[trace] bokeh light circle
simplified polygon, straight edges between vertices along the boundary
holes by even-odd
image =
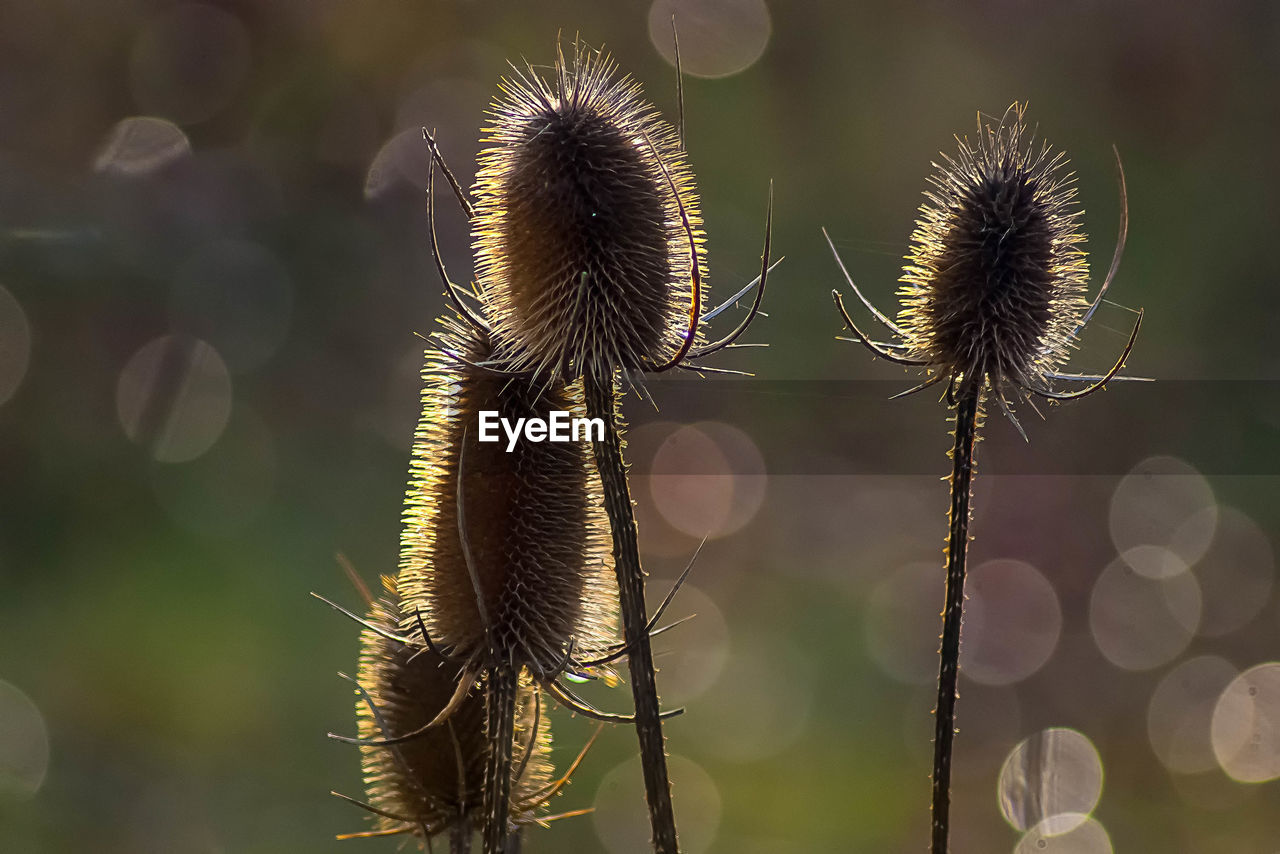
[[[929,685],[935,680],[938,668],[938,636],[941,626],[944,574],[936,562],[916,562],[898,568],[874,588],[868,598],[864,622],[868,652],[880,669],[895,680],[908,684]]]
[[[692,537],[720,538],[741,529],[754,517],[764,500],[767,479],[761,454],[753,440],[737,427],[719,422],[700,422],[679,427],[666,437],[654,454],[649,484],[654,505],[662,517],[674,528]]]
[[[1148,704],[1147,723],[1148,736],[1154,753],[1163,765],[1172,772],[1190,774],[1211,770],[1217,766],[1210,738],[1211,721],[1218,698],[1237,674],[1237,669],[1224,659],[1216,656],[1199,656],[1182,662],[1168,672],[1158,684]]]
[[[22,799],[34,796],[40,789],[47,774],[50,756],[49,732],[44,717],[34,702],[24,692],[0,678],[0,795],[8,794]]]
[[[1093,811],[1101,796],[1103,780],[1103,768],[1100,756],[1091,741],[1079,731],[1063,728],[1049,728],[1022,741],[1010,752],[1000,771],[997,786],[997,795],[1002,814],[1013,827],[1023,831],[1038,827],[1043,834],[1064,834],[1075,828]]]
[[[655,656],[660,658],[663,701],[676,706],[688,703],[704,694],[719,679],[729,657],[730,632],[722,611],[710,597],[694,585],[686,583],[680,589],[664,617],[664,624],[688,617],[692,618],[666,633],[654,638],[652,642]],[[649,589],[666,594],[663,582],[650,580]]]
[[[1214,754],[1222,770],[1231,778],[1241,783],[1260,783],[1280,778],[1280,662],[1268,662],[1248,669],[1235,678],[1221,694],[1214,709],[1211,726],[1211,737]]]
[[[227,366],[217,351],[205,341],[183,335],[166,335],[148,342],[131,357],[121,372],[117,386],[117,412],[124,431],[131,440],[147,448],[155,459],[162,462],[186,462],[197,458],[209,450],[221,435],[230,415],[232,400],[232,383]]]
[[[153,173],[192,154],[191,144],[185,132],[170,120],[149,116],[134,116],[122,120],[113,127],[94,158],[93,167],[95,171],[134,177]]]
[[[1104,827],[1094,818],[1081,815],[1066,815],[1055,819],[1047,820],[1026,833],[1014,849],[1014,854],[1113,854],[1113,847],[1109,836]],[[1073,824],[1073,828],[1065,833],[1056,831],[1056,827],[1065,822]]]
[[[660,53],[674,65],[675,57],[672,24],[673,14],[678,32],[682,71],[689,75],[708,78],[729,76],[745,70],[758,60],[767,46],[772,32],[772,24],[768,8],[763,0],[654,0],[648,16],[650,38]]]
[[[1147,564],[1154,553],[1147,551],[1129,551],[1139,546],[1156,546],[1170,550],[1187,565],[1192,565],[1206,552],[1213,537],[1217,519],[1217,506],[1213,491],[1207,480],[1191,465],[1178,458],[1159,456],[1146,459],[1135,466],[1120,482],[1113,493],[1110,508],[1110,531],[1117,551],[1128,554],[1138,573],[1159,578],[1168,568],[1163,561]]]
[[[1201,612],[1201,589],[1192,573],[1183,573],[1162,579],[1151,578],[1137,573],[1122,554],[1101,573],[1093,588],[1090,603],[1090,625],[1095,644],[1112,665],[1128,670],[1147,670],[1166,664],[1184,651],[1198,628]]]
[[[374,156],[366,173],[364,188],[365,200],[376,200],[400,185],[420,190],[426,190],[431,163],[430,149],[423,137],[420,129],[399,131],[385,142]],[[443,182],[439,180],[435,189],[440,190]]]
[[[1202,592],[1204,608],[1198,632],[1203,636],[1220,637],[1242,628],[1256,618],[1269,601],[1275,578],[1275,557],[1270,539],[1254,520],[1234,508],[1221,507],[1219,513],[1214,539],[1208,551],[1195,566],[1194,571]]]
[[[26,374],[29,365],[32,340],[30,326],[25,313],[17,299],[4,287],[0,285],[0,405],[4,404],[15,394]]]
[[[976,682],[993,685],[1006,685],[1022,681],[1036,672],[1048,661],[1057,645],[1062,630],[1062,613],[1057,594],[1048,579],[1038,569],[1022,561],[1002,559],[985,562],[972,570],[966,583],[965,621],[960,663],[962,673]]]
[[[1133,571],[1145,577],[1155,579],[1168,579],[1186,572],[1191,566],[1176,553],[1168,548],[1147,544],[1136,546],[1124,552],[1125,561]]]
[[[650,826],[643,787],[639,758],[635,757],[620,764],[605,775],[597,791],[592,816],[597,835],[610,854],[649,854]],[[673,793],[680,805],[680,848],[688,854],[698,854],[707,850],[715,840],[720,825],[721,797],[717,786],[709,774],[698,764],[682,756],[673,754],[667,759]]]
[[[672,558],[686,562],[698,544],[698,540],[672,527],[655,505],[649,468],[656,451],[673,431],[679,429],[680,423],[658,419],[632,426],[627,432],[625,455],[635,465],[629,476],[639,534],[639,544],[642,555],[653,558]]]

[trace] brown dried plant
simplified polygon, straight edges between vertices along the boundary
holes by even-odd
[[[827,241],[852,290],[894,339],[887,343],[870,340],[851,319],[837,290],[832,293],[843,320],[859,341],[882,359],[925,370],[924,380],[898,397],[946,382],[946,400],[955,412],[944,612],[936,713],[931,833],[933,854],[946,854],[949,834],[950,778],[974,454],[985,401],[994,400],[1024,436],[1009,399],[1015,396],[1033,406],[1032,397],[1061,401],[1086,397],[1117,377],[1132,349],[1142,321],[1141,310],[1121,356],[1103,377],[1060,373],[1059,368],[1107,292],[1117,271],[1127,232],[1127,205],[1122,204],[1120,233],[1110,269],[1092,302],[1086,300],[1088,269],[1074,174],[1067,172],[1065,155],[1036,140],[1024,121],[1024,105],[1014,103],[997,123],[979,118],[976,141],[956,137],[958,151],[935,165],[900,282],[901,309],[896,323],[875,308],[855,286],[828,235]],[[1072,391],[1054,390],[1054,381],[1086,381],[1092,384]],[[1120,170],[1121,197],[1125,203],[1124,180]]]
[[[760,278],[734,297],[735,301],[759,283],[751,310],[733,332],[714,343],[698,343],[701,324],[719,311],[704,313],[705,257],[695,190],[680,132],[662,121],[631,78],[620,75],[609,56],[575,42],[571,61],[559,51],[548,82],[534,67],[515,68],[492,107],[477,179],[474,205],[445,168],[455,194],[471,219],[477,257],[478,307],[448,278],[433,235],[433,252],[447,292],[463,317],[494,343],[489,359],[458,358],[497,377],[545,386],[581,378],[587,416],[603,420],[606,435],[593,446],[611,528],[625,643],[635,700],[635,717],[655,850],[667,854],[678,851],[653,661],[634,515],[622,455],[619,373],[634,380],[639,373],[671,370],[718,371],[696,361],[731,345],[757,314],[770,267],[768,223]]]

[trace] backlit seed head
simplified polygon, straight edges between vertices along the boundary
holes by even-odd
[[[1014,104],[997,124],[980,119],[976,142],[958,138],[959,150],[936,165],[912,239],[899,290],[903,305],[898,321],[913,359],[926,360],[934,371],[988,384],[997,394],[1010,385],[1043,387],[1045,374],[1065,360],[1084,310],[1088,270],[1073,173],[1066,171],[1065,156],[1036,141],[1024,122],[1024,105]]]
[[[430,353],[424,370],[423,413],[415,436],[402,539],[399,585],[409,615],[420,610],[435,643],[449,649],[452,657],[470,661],[477,672],[489,662],[490,644],[499,661],[527,667],[536,675],[554,674],[562,664],[570,642],[580,659],[602,652],[616,639],[616,590],[611,553],[611,540],[598,478],[587,442],[533,442],[521,437],[510,452],[503,431],[498,442],[479,442],[479,412],[490,409],[514,424],[517,418],[547,418],[554,409],[585,417],[580,384],[500,375],[456,361],[443,353]],[[445,333],[446,349],[473,363],[491,360],[496,349],[484,334],[450,323]],[[459,526],[458,501],[462,501],[465,525]],[[412,623],[402,626],[404,632],[417,631]]]
[[[483,693],[474,689],[446,722],[415,737],[393,746],[361,745],[362,763],[369,804],[397,818],[377,815],[374,820],[377,831],[411,833],[421,838],[445,832],[459,823],[477,825],[481,811],[488,747]],[[459,669],[429,649],[401,643],[369,629],[362,631],[358,681],[368,693],[381,722],[362,698],[357,700],[359,736],[365,739],[382,739],[414,732],[425,726],[446,706],[455,690]],[[549,721],[546,713],[537,714],[537,733],[533,731],[537,698],[531,685],[521,687],[517,702],[513,773],[524,766],[519,778],[512,781],[512,822],[532,822],[542,803],[537,796],[551,778]],[[374,603],[366,621],[388,633],[396,633],[413,615],[389,601]]]
[[[485,136],[476,181],[475,251],[482,295],[500,342],[494,354],[510,368],[570,377],[589,371],[638,370],[669,360],[686,334],[691,294],[691,251],[680,208],[688,217],[698,249],[700,271],[705,265],[694,181],[676,132],[644,97],[638,82],[620,74],[608,55],[576,44],[571,62],[559,54],[549,83],[531,66],[502,81]]]

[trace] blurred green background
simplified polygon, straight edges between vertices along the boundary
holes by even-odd
[[[955,852],[1274,852],[1280,822],[1280,622],[1271,545],[1280,517],[1277,242],[1280,231],[1280,7],[1267,3],[803,3],[691,0],[679,4],[690,156],[703,199],[716,294],[750,278],[757,263],[768,180],[776,182],[774,252],[786,254],[751,340],[771,343],[718,363],[755,372],[768,392],[725,391],[735,408],[690,426],[661,382],[631,441],[643,545],[657,598],[706,532],[713,535],[672,615],[699,614],[660,643],[664,700],[689,709],[668,727],[678,817],[688,852],[917,852],[927,843],[932,693],[949,446],[944,408],[928,395],[888,402],[911,378],[842,341],[828,292],[841,282],[818,229],[826,224],[859,283],[887,309],[930,162],[986,114],[1023,99],[1044,136],[1073,157],[1097,268],[1105,269],[1119,215],[1112,144],[1125,158],[1132,227],[1122,271],[1073,368],[1100,371],[1115,358],[1137,306],[1148,312],[1130,371],[1164,380],[1162,391],[1125,384],[1040,419],[1024,411],[1030,448],[998,417],[981,448],[953,811]],[[341,551],[367,580],[393,570],[422,343],[443,306],[425,242],[423,125],[436,128],[452,167],[469,184],[485,110],[508,60],[551,61],[557,32],[608,47],[670,117],[676,100],[667,24],[673,3],[249,2],[2,0],[0,25],[0,850],[18,852],[256,852],[394,850],[394,840],[334,842],[365,818],[326,792],[361,793],[356,753],[324,735],[354,730],[353,696],[334,673],[355,668],[357,628],[307,595],[313,589],[357,609],[361,601],[334,560]],[[608,730],[555,808],[598,810],[529,834],[528,851],[643,851],[646,836],[632,734]],[[467,229],[446,192],[436,200],[442,241],[456,280],[467,276]],[[555,711],[558,763],[568,763],[592,728]],[[1075,461],[1061,470],[1023,456],[1066,436]],[[805,464],[777,464],[778,436],[804,451]],[[624,709],[626,690],[591,692],[600,704]],[[808,380],[856,380],[844,394]],[[695,392],[714,413],[718,383]]]

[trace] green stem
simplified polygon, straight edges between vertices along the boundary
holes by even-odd
[[[595,442],[593,447],[613,536],[613,550],[625,640],[629,650],[629,663],[635,706],[636,726],[652,832],[652,844],[656,854],[679,854],[650,640],[647,630],[647,613],[644,595],[644,578],[639,557],[636,525],[621,450],[613,373],[601,377],[589,371],[584,378],[587,416],[602,419],[605,426],[603,441]]]
[[[961,388],[955,411],[955,432],[948,545],[946,555],[946,588],[935,723],[934,763],[932,786],[932,854],[948,854],[951,764],[955,727],[955,714],[970,511],[971,486],[974,466],[974,451],[980,406],[981,386],[975,382],[966,382]]]

